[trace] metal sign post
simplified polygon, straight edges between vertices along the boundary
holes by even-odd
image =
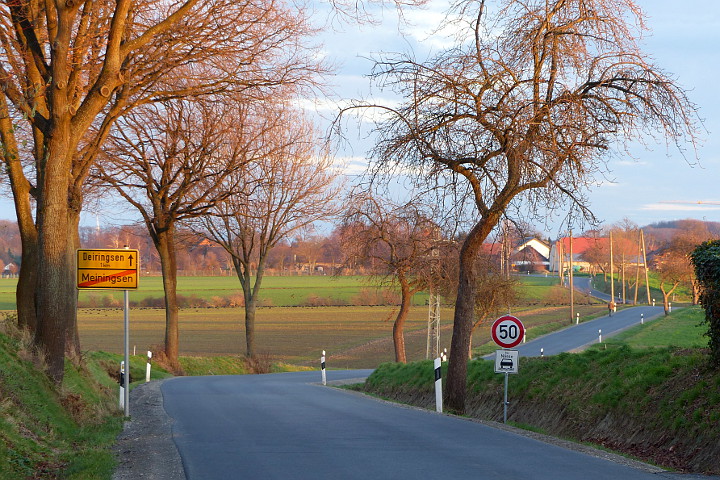
[[[495,367],[495,373],[505,373],[504,383],[503,418],[503,423],[507,423],[507,409],[509,404],[508,399],[508,382],[509,374],[518,374],[519,354],[518,350],[496,350]]]
[[[130,367],[129,344],[129,291],[124,289],[124,356],[126,368],[126,373],[124,377],[124,417],[130,417],[129,399]]]
[[[503,423],[507,423],[507,411],[509,402],[508,401],[508,383],[509,373],[505,371],[504,386],[504,391],[503,414]]]
[[[123,398],[123,408],[125,417],[130,417],[129,400],[130,368],[129,342],[129,289],[138,289],[139,257],[139,251],[126,247],[122,249],[77,249],[76,284],[78,290],[89,289],[107,289],[124,291],[124,357],[125,373],[122,377],[121,383]]]

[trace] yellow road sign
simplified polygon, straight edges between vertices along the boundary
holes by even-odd
[[[138,250],[124,249],[103,249],[99,250],[77,249],[77,289],[116,289],[125,290],[138,288],[139,254]]]

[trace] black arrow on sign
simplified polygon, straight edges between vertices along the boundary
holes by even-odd
[[[132,266],[133,262],[133,256],[131,255],[129,256],[130,266]]]

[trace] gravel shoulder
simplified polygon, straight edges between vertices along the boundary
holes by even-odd
[[[150,382],[136,387],[130,392],[130,420],[125,422],[123,431],[119,436],[114,451],[119,463],[112,480],[131,480],[141,478],[163,480],[182,480],[186,479],[182,461],[172,437],[172,427],[173,419],[167,415],[163,406],[162,383],[167,380]]]

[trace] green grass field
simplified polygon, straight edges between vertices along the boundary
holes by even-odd
[[[382,296],[380,292],[384,290],[375,278],[363,276],[266,276],[263,280],[260,296],[260,304],[268,306],[289,306],[325,304],[338,304],[349,305],[371,303]],[[240,281],[235,277],[208,277],[178,277],[178,295],[188,298],[198,298],[211,303],[214,298],[241,297]],[[79,304],[86,306],[121,306],[124,292],[109,290],[84,290],[79,293]],[[163,297],[162,277],[140,277],[138,290],[130,291],[129,297],[132,305],[139,305],[147,298],[158,299]],[[15,291],[18,279],[2,278],[0,282],[0,310],[15,310]],[[420,293],[414,297],[414,304],[419,305],[426,304],[428,294]]]
[[[627,345],[634,348],[668,347],[689,348],[703,348],[708,346],[708,338],[704,335],[707,330],[707,326],[701,323],[704,318],[704,310],[698,306],[694,306],[681,309],[674,312],[669,316],[660,318],[651,322],[631,328],[605,341],[609,345]]]
[[[352,303],[373,303],[367,300],[377,300],[377,282],[367,277],[267,277],[263,284],[263,296],[270,307],[258,308],[256,323],[256,350],[260,353],[271,355],[274,360],[297,365],[314,365],[322,350],[327,350],[329,365],[339,368],[373,367],[382,362],[394,360],[392,328],[397,306],[357,306]],[[245,349],[244,310],[240,307],[220,308],[181,308],[180,313],[180,354],[188,356],[227,355],[244,355]],[[512,308],[512,313],[522,318],[530,339],[569,324],[569,306],[545,306],[545,299],[558,283],[557,277],[521,277],[523,306]],[[122,309],[116,308],[80,308],[78,317],[82,349],[89,351],[121,352],[123,335]],[[130,307],[131,346],[140,354],[164,342],[164,313],[163,309]],[[425,359],[427,344],[427,317],[426,295],[417,295],[405,328],[405,337],[408,360]],[[235,277],[179,277],[179,295],[209,299],[237,294],[239,285]],[[131,306],[145,298],[160,298],[163,294],[161,277],[142,278],[139,290],[130,293]],[[480,326],[473,335],[473,342],[476,355],[494,350],[487,326]],[[452,307],[443,307],[441,314],[441,348],[449,348],[453,313]],[[0,283],[0,305],[13,309],[15,280],[3,279]],[[302,307],[311,296],[345,301],[349,306]],[[94,294],[98,306],[105,295],[113,295],[118,306],[122,292],[85,291],[80,294],[80,302],[88,303]],[[576,306],[583,320],[603,313],[603,304]]]

